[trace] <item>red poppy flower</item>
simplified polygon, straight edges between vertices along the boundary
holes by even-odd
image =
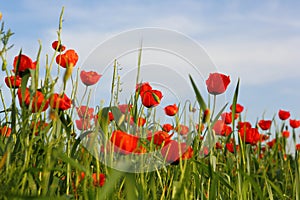
[[[274,138],[274,139],[268,142],[267,141],[267,145],[270,147],[268,148],[272,148],[276,143],[276,138]]]
[[[244,107],[242,105],[238,104],[236,104],[236,108],[235,113],[241,113],[244,109]],[[230,107],[230,110],[232,110],[232,104]]]
[[[87,106],[79,106],[81,107],[76,107],[77,112],[79,117],[82,118],[86,118],[91,119],[93,118],[94,108],[90,108]]]
[[[216,135],[227,136],[231,134],[232,132],[232,128],[224,123],[225,122],[221,120],[217,120],[213,127],[214,132],[215,130]]]
[[[290,112],[288,111],[283,110],[279,110],[278,114],[280,119],[283,120],[285,120],[289,118],[290,116]]]
[[[87,72],[83,70],[82,70],[80,74],[81,81],[87,86],[93,85],[97,83],[100,79],[102,76],[103,75],[96,73],[98,72],[91,71]]]
[[[58,41],[54,41],[52,44],[52,48],[57,51],[60,52],[62,52],[67,48]]]
[[[7,86],[7,87],[12,88],[19,88],[21,85],[22,78],[19,76],[8,76],[10,77],[5,77],[5,82]]]
[[[258,123],[258,125],[262,130],[266,130],[270,129],[272,122],[271,120],[260,120]]]
[[[46,128],[49,124],[45,122],[41,121],[36,122],[38,123],[32,122],[31,127],[30,127],[33,132],[35,130],[34,134],[36,135],[34,136],[38,136],[39,132],[40,131]]]
[[[78,60],[78,54],[74,51],[76,50],[71,49],[69,50],[68,50],[63,54],[57,56],[56,59],[56,63],[65,68],[70,67],[74,67],[76,64]]]
[[[163,131],[158,131],[153,134],[151,133],[152,132],[148,133],[147,140],[152,141],[152,137],[153,139],[153,143],[157,145],[161,145],[164,142],[168,142],[170,141],[173,134],[169,135],[167,132]]]
[[[105,183],[106,178],[104,174],[100,173],[98,176],[98,179],[97,177],[97,173],[93,173],[92,175],[93,181],[93,185],[96,187],[102,187]]]
[[[262,142],[268,139],[269,139],[269,135],[264,134],[260,134],[260,141]]]
[[[112,112],[108,112],[109,121],[113,121],[114,119],[113,113]]]
[[[0,22],[2,19],[2,13],[0,11]]]
[[[26,107],[29,107],[31,103],[31,112],[34,113],[38,112],[39,111],[44,111],[48,108],[49,102],[50,101],[46,100],[42,92],[38,91],[34,91],[36,92],[31,96],[29,89],[27,87],[25,90],[24,96],[22,96],[22,91],[20,87],[17,92],[18,97],[20,105],[21,106],[23,106],[23,102]]]
[[[205,127],[204,124],[201,124],[201,126],[198,125],[200,124],[196,124],[195,126],[196,130],[202,132],[203,131]]]
[[[222,122],[223,120],[225,124],[231,124],[232,122],[232,113],[224,112],[226,113],[222,113],[221,116]]]
[[[56,93],[52,95],[50,99],[50,107],[53,109],[66,110],[70,108],[71,108],[72,103],[71,99],[68,98],[66,94],[61,95],[61,94]]]
[[[142,96],[144,92],[152,90],[152,88],[148,82],[144,82],[146,83],[141,83],[136,86],[136,92],[140,92],[138,93]]]
[[[220,142],[216,142],[215,147],[217,149],[222,149],[223,147],[221,143]]]
[[[134,152],[135,149],[137,149],[138,141],[138,137],[133,135],[128,134],[119,130],[117,130],[113,132],[111,137],[110,140],[115,146],[116,151],[123,154],[129,154],[133,152]]]
[[[180,135],[187,135],[189,131],[189,127],[185,125],[179,124],[181,125],[179,125],[174,129],[178,132],[179,132]]]
[[[13,64],[14,68],[14,70],[16,73],[21,72],[23,72],[28,69],[32,69],[34,70],[36,69],[36,65],[32,60],[32,59],[25,55],[21,54],[20,57],[18,56],[15,57],[14,60]],[[18,71],[17,69],[18,67]]]
[[[300,151],[300,144],[296,144],[296,150],[299,151]]]
[[[166,123],[168,124],[165,124],[162,126],[162,130],[166,132],[169,132],[175,128],[170,124]]]
[[[121,104],[119,105],[118,106],[119,110],[124,114],[126,114],[128,111],[129,113],[132,108],[132,105],[125,104]]]
[[[300,120],[294,120],[290,119],[289,122],[290,126],[295,129],[295,128],[299,128],[300,126]]]
[[[210,109],[207,108],[203,113],[202,123],[206,123],[209,122],[211,113],[210,114]]]
[[[207,89],[210,94],[217,95],[221,94],[225,92],[230,82],[230,77],[223,74],[217,73],[211,73],[206,81]]]
[[[251,123],[249,122],[238,122],[238,126],[237,127],[239,130],[243,128],[246,129],[248,129],[252,127]]]
[[[167,142],[161,150],[161,153],[164,158],[165,158],[166,162],[174,164],[178,164],[179,162],[179,160],[186,160],[192,158],[193,154],[193,150],[191,147],[186,145],[186,143],[178,143],[177,141],[171,140],[168,142]]]
[[[137,120],[137,125],[140,127],[144,126],[145,122],[146,124],[146,119],[141,117],[140,116]],[[134,125],[135,124],[134,119],[131,115],[130,120],[130,125]]]
[[[234,153],[234,145],[235,147],[237,152],[239,149],[239,145],[236,145],[232,143],[226,143],[226,145],[225,145],[227,150],[232,153]]]
[[[290,136],[290,132],[287,130],[282,132],[282,137],[287,138]]]
[[[7,137],[9,137],[11,135],[12,129],[9,127],[5,125],[2,127],[0,127],[0,131],[2,136]]]
[[[249,128],[243,129],[245,128],[241,128],[239,131],[240,136],[242,140],[243,141],[248,144],[249,144],[253,145],[258,144],[256,143],[260,141],[260,135],[257,129],[258,128]]]
[[[162,93],[160,91],[156,90],[150,90],[146,91],[142,93],[141,92],[141,97],[142,103],[145,107],[149,108],[157,106],[160,102],[162,98]]]
[[[164,108],[164,110],[166,114],[166,115],[171,116],[175,116],[173,115],[177,114],[178,110],[178,106],[177,108],[176,104],[172,104],[174,105],[169,105]]]
[[[87,130],[91,128],[91,124],[89,119],[80,118],[79,120],[75,120],[76,126],[78,130]]]

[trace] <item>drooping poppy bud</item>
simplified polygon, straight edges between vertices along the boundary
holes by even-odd
[[[74,67],[76,64],[78,60],[78,54],[74,51],[76,50],[70,49],[68,50],[63,54],[57,56],[56,59],[56,63],[63,67],[64,68],[70,67]]]
[[[151,90],[149,91],[150,90],[143,92],[143,94],[141,96],[142,103],[145,107],[149,108],[154,107],[158,105],[159,105],[160,102],[162,98],[163,97],[161,92],[158,90]]]
[[[171,116],[172,116],[176,115],[178,111],[178,106],[177,108],[176,104],[172,104],[174,105],[169,105],[164,108],[164,110],[166,114],[166,115]]]
[[[52,47],[55,51],[62,52],[67,48],[59,42],[61,41],[55,41],[52,43]]]

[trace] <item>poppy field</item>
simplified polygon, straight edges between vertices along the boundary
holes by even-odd
[[[239,102],[240,80],[231,80],[230,75],[214,71],[205,78],[205,83],[193,79],[193,73],[188,78],[196,100],[188,106],[181,102],[175,102],[164,107],[163,112],[171,123],[161,123],[155,111],[165,98],[164,92],[136,75],[136,87],[132,88],[133,94],[128,101],[120,103],[118,99],[120,82],[116,62],[114,62],[111,87],[111,101],[103,105],[91,106],[89,92],[94,89],[103,75],[97,71],[87,71],[78,66],[80,55],[61,40],[63,11],[60,17],[57,35],[52,44],[43,44],[43,48],[51,49],[54,54],[46,56],[46,60],[41,60],[43,52],[41,45],[36,55],[26,55],[22,50],[9,61],[7,57],[13,47],[9,42],[14,33],[5,27],[3,22],[0,30],[2,71],[6,74],[2,81],[0,93],[1,102],[0,121],[0,199],[7,199],[120,199],[241,199],[300,199],[300,149],[299,136],[300,118],[292,118],[294,112],[278,108],[278,112],[271,116],[260,117],[256,122],[249,122],[244,116],[246,106]],[[226,94],[229,84],[236,85],[232,95],[220,109],[215,106],[219,96]],[[78,99],[78,85],[84,85],[84,96],[88,100]],[[137,60],[140,65],[143,50],[141,47]],[[200,92],[200,85],[205,85],[206,93]],[[4,101],[10,95],[9,102]]]

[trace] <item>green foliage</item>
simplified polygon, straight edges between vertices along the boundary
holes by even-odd
[[[7,108],[3,100],[4,116],[1,120],[1,125],[7,125],[12,128],[11,136],[7,137],[0,135],[0,199],[25,199],[29,198],[52,199],[181,199],[276,199],[300,199],[299,181],[300,177],[300,161],[299,154],[296,150],[295,155],[286,155],[279,149],[285,149],[283,138],[279,138],[275,146],[261,153],[261,141],[256,148],[239,140],[240,152],[235,148],[234,154],[229,152],[224,146],[237,131],[234,118],[239,90],[239,80],[237,84],[232,102],[232,135],[227,138],[217,137],[218,141],[224,145],[222,149],[213,148],[204,156],[199,156],[203,146],[199,138],[207,133],[213,133],[213,126],[227,107],[227,104],[207,121],[202,119],[205,111],[210,108],[205,101],[191,76],[189,76],[199,107],[186,124],[190,125],[189,136],[194,139],[193,150],[193,155],[192,159],[180,160],[178,164],[172,163],[154,171],[139,173],[131,173],[117,170],[103,164],[92,152],[85,148],[83,142],[90,141],[89,134],[98,131],[105,134],[99,138],[109,138],[113,130],[130,131],[137,131],[141,134],[146,134],[149,126],[153,132],[161,130],[161,126],[153,126],[155,119],[155,109],[149,109],[146,118],[146,125],[141,129],[125,121],[126,117],[117,106],[117,97],[110,102],[110,106],[98,108],[98,121],[93,129],[81,132],[78,138],[74,133],[76,128],[73,121],[74,109],[66,111],[51,109],[51,118],[47,112],[40,112],[32,113],[25,105],[16,106],[17,96],[15,90],[11,90],[12,102]],[[49,65],[47,60],[45,66],[46,74],[44,80],[40,80],[38,70],[26,72],[23,76],[21,90],[24,96],[26,87],[29,83],[31,92],[37,90],[40,81],[41,85],[40,89],[48,99],[53,92],[59,77],[51,77],[54,57]],[[8,38],[13,35],[9,29],[6,33],[2,23],[1,32],[2,49],[1,54],[2,62],[2,70],[7,71],[6,51],[13,46],[8,46]],[[145,117],[138,100],[138,94],[136,91],[131,112],[135,123],[139,117]],[[106,179],[103,187],[95,184],[94,175],[105,174]],[[112,97],[116,94],[114,90],[117,72],[115,68],[112,86]],[[47,126],[32,126],[32,123],[49,121]],[[205,123],[205,128],[203,132],[193,128],[196,124],[200,126]],[[59,41],[62,27],[62,15],[61,13],[58,34]],[[153,141],[144,140],[143,145],[153,147]],[[114,123],[109,123],[109,111],[114,115]],[[41,51],[41,47],[38,53],[37,60],[40,66],[44,65],[39,59]],[[142,47],[139,52],[138,65],[141,65]],[[71,89],[75,94],[77,89],[75,81]],[[183,109],[184,115],[192,111]],[[175,125],[182,119],[176,118]],[[130,159],[130,155],[120,155]],[[96,154],[100,151],[97,145]],[[137,84],[140,79],[137,75]]]

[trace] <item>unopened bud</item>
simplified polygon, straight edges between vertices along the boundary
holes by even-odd
[[[203,116],[202,123],[207,123],[210,119],[210,111],[208,108],[204,111]]]

